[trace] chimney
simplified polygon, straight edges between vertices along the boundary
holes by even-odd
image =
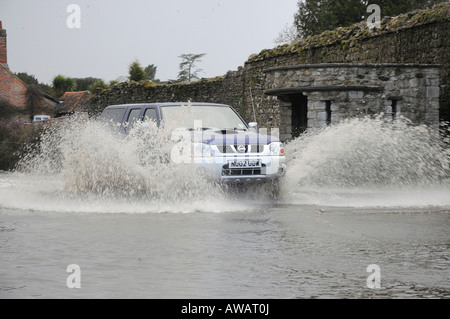
[[[6,33],[6,29],[5,31],[2,27],[2,23],[0,20],[0,63],[3,64],[7,64],[7,50]]]

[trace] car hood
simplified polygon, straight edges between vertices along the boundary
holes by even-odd
[[[251,131],[227,130],[205,130],[203,131],[196,131],[192,132],[192,141],[199,142],[211,145],[226,145],[249,144],[256,144],[265,145],[269,144],[273,142],[279,142],[279,139],[277,137],[263,134],[256,133]]]

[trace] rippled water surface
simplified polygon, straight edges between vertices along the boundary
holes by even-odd
[[[288,175],[283,179],[280,197],[274,200],[270,189],[252,188],[244,192],[233,192],[203,180],[184,167],[174,166],[162,160],[157,152],[147,153],[141,136],[123,141],[106,134],[95,124],[85,123],[80,127],[58,128],[44,134],[39,152],[31,151],[16,172],[0,173],[0,298],[450,298],[450,187],[448,181],[449,153],[436,142],[428,129],[400,123],[389,125],[382,121],[365,119],[349,121],[320,131],[307,134],[287,145]],[[69,289],[67,267],[74,264],[80,267],[81,288]],[[380,289],[368,289],[368,265],[380,266]]]
[[[449,210],[423,209],[419,210],[332,208],[309,206],[271,204],[262,206],[254,205],[255,209],[232,212],[148,213],[63,213],[0,209],[0,240],[1,244],[0,297],[6,298],[288,298],[450,298],[450,236],[448,230],[450,226]],[[81,289],[70,289],[66,287],[67,265],[78,264],[81,270]],[[367,266],[377,264],[381,269],[381,289],[367,289]]]

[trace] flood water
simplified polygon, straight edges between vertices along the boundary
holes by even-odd
[[[0,174],[0,298],[288,298],[450,298],[450,186],[448,182],[448,153],[432,143],[420,127],[387,127],[380,122],[356,120],[305,136],[287,145],[288,174],[283,181],[279,198],[272,200],[266,190],[250,190],[246,193],[230,195],[224,190],[161,162],[157,168],[142,169],[142,155],[138,165],[131,160],[140,146],[129,142],[122,145],[103,135],[101,143],[95,143],[93,127],[78,130],[69,137],[59,130],[56,144],[54,131],[44,136],[41,151],[24,159],[27,168]],[[68,265],[78,265],[80,288],[68,288],[68,278],[73,274]],[[368,279],[373,273],[370,265],[379,265],[379,287],[369,288]]]
[[[450,222],[449,210],[439,209],[389,209],[319,208],[315,206],[274,205],[234,212],[150,213],[124,214],[21,211],[4,209],[0,211],[1,264],[0,277],[0,297],[5,298],[450,298],[449,232]],[[65,283],[68,276],[67,265],[78,264],[81,271],[81,289],[69,289]],[[381,289],[369,289],[366,282],[369,274],[366,267],[375,263],[381,267]]]

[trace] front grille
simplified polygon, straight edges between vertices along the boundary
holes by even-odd
[[[230,145],[220,145],[218,146],[217,146],[219,150],[220,153],[224,153],[226,154],[231,153],[235,153],[235,148],[234,148]]]
[[[265,164],[262,165],[262,168],[248,168],[240,169],[236,168],[230,169],[228,164],[227,164],[223,166],[222,172],[222,176],[246,176],[259,175],[263,175],[263,172],[265,168]]]
[[[264,145],[256,144],[254,144],[244,145],[245,149],[245,152],[238,152],[238,148],[239,144],[234,144],[236,145],[219,145],[217,146],[220,153],[224,154],[245,153],[262,153],[264,150]]]

